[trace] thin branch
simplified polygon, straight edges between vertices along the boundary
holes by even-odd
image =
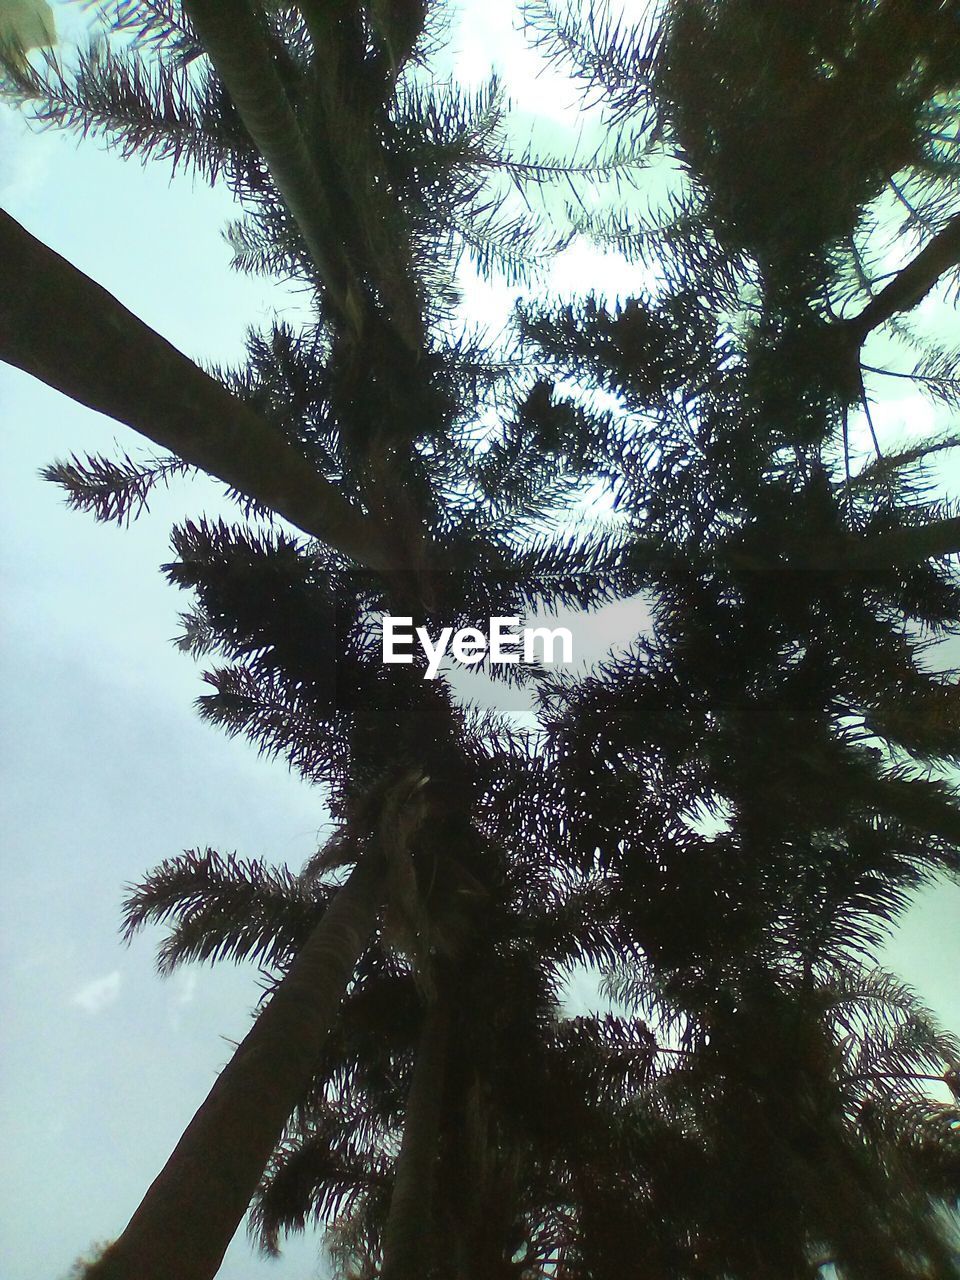
[[[908,1080],[922,1082],[938,1083],[942,1084],[947,1083],[945,1075],[905,1071],[870,1071],[846,1074],[842,1078],[847,1081],[891,1079],[898,1080]]]
[[[886,369],[866,364],[861,366],[864,371],[882,376],[896,378],[942,386],[947,385],[960,385],[960,378],[939,377],[931,375],[926,375],[914,372],[910,373]]]
[[[943,274],[960,263],[960,214],[956,214],[914,259],[898,272],[884,289],[872,299],[858,315],[841,322],[841,326],[861,345],[873,330],[897,314],[911,309],[920,303],[937,283]]]
[[[928,218],[917,210],[909,199],[892,177],[887,180],[891,188],[899,201],[907,210],[912,220],[929,233],[933,229]]]
[[[845,478],[845,483],[849,490],[851,475],[849,430],[849,413],[845,405],[843,412],[842,437]],[[848,491],[848,516],[852,517],[853,511],[852,494]]]
[[[861,383],[861,402],[872,441],[877,458],[882,459],[883,455],[878,440],[871,412],[870,413],[869,400]],[[846,479],[849,483],[850,476],[848,470]]]

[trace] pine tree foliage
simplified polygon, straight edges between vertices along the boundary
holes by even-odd
[[[603,1127],[591,1139],[581,1123],[569,1127],[569,1110],[592,1116],[587,1073],[601,1076],[613,1099],[644,1074],[623,1048],[619,1068],[609,1073],[603,1060],[593,1061],[593,1038],[582,1025],[561,1022],[557,1003],[558,975],[575,960],[610,961],[617,952],[610,918],[604,928],[599,886],[568,873],[565,886],[537,859],[511,863],[485,916],[485,934],[457,951],[458,1002],[456,1046],[445,1103],[450,1150],[442,1157],[449,1184],[443,1209],[452,1241],[469,1229],[481,1242],[486,1205],[510,1216],[509,1227],[545,1250],[551,1224],[571,1191],[554,1185],[571,1183],[585,1142],[603,1143]],[[333,1240],[341,1239],[346,1218],[376,1252],[401,1128],[421,1002],[414,970],[390,942],[387,929],[365,954],[316,1072],[314,1090],[302,1102],[268,1173],[252,1219],[264,1248],[275,1252],[281,1231],[302,1230],[309,1220],[333,1222]],[[127,899],[127,932],[149,921],[175,923],[159,959],[165,968],[193,959],[252,958],[268,969],[282,972],[310,932],[310,918],[322,909],[324,891],[309,870],[299,877],[205,851],[187,854],[159,868]],[[605,1048],[646,1043],[642,1031],[610,1022],[600,1033]],[[517,1179],[520,1155],[534,1184],[505,1198],[504,1179]],[[543,1168],[536,1147],[553,1127],[555,1153]],[[475,1146],[465,1167],[462,1145],[465,1124]],[[503,1167],[503,1141],[517,1153]],[[610,1100],[598,1108],[592,1124],[600,1125]],[[491,1149],[490,1129],[505,1136]],[[586,916],[589,929],[568,926]]]
[[[442,440],[461,418],[471,432],[473,393],[459,378],[456,361],[447,357],[460,260],[466,253],[483,269],[501,268],[521,279],[563,244],[509,192],[516,182],[536,183],[628,168],[634,161],[625,153],[582,158],[564,168],[556,157],[539,158],[529,149],[510,157],[505,94],[496,82],[472,99],[417,74],[415,62],[396,82],[392,100],[379,102],[384,50],[367,49],[357,83],[339,83],[331,71],[321,122],[308,119],[312,68],[308,22],[286,6],[268,8],[262,33],[295,116],[312,135],[317,179],[343,196],[323,235],[344,247],[337,276],[365,278],[368,302],[350,302],[354,315],[350,337],[332,338],[330,307],[344,307],[318,279],[316,264],[284,194],[278,192],[231,99],[201,50],[188,13],[175,6],[123,5],[103,7],[116,38],[99,38],[75,60],[8,69],[8,93],[28,106],[37,122],[100,136],[126,156],[163,160],[230,185],[245,212],[227,232],[239,266],[319,287],[320,323],[297,333],[282,324],[266,335],[251,334],[250,365],[234,375],[220,371],[226,382],[304,448],[306,420],[314,422],[316,448],[309,451],[324,471],[375,509],[383,501],[364,455],[374,439],[389,453],[400,439]],[[405,459],[393,458],[424,505],[428,481],[420,451],[405,450]],[[353,184],[369,173],[380,209],[366,214]],[[429,520],[455,525],[436,496],[424,513]],[[407,318],[388,320],[381,308],[399,307]],[[436,354],[423,349],[424,319]],[[71,496],[83,479],[70,472]],[[119,476],[116,503],[125,508]],[[373,219],[389,230],[373,232]]]
[[[191,75],[188,64],[169,54],[185,49],[186,29],[149,25],[150,18],[127,15],[129,25],[168,53],[168,60],[147,59],[136,46],[115,48],[101,38],[79,53],[75,67],[68,70],[50,56],[40,68],[29,66],[10,78],[9,95],[24,104],[34,104],[34,118],[39,125],[66,128],[86,136],[102,137],[124,157],[168,161],[173,173],[187,168],[211,183],[223,177],[237,188],[243,179],[256,183],[260,164],[224,94],[209,79],[204,84]],[[193,57],[199,52],[193,41]]]
[[[610,309],[595,299],[521,314],[523,335],[569,384],[618,397],[620,430],[594,432],[611,500],[632,517],[653,617],[652,634],[585,682],[556,682],[542,693],[554,769],[546,788],[573,828],[567,839],[612,875],[619,919],[644,955],[644,968],[673,1027],[695,1034],[684,1000],[703,1004],[711,1052],[729,1052],[753,1083],[724,1086],[717,1100],[756,1114],[749,1146],[708,1121],[739,1172],[752,1168],[769,1209],[761,1223],[747,1222],[730,1202],[696,1227],[708,1274],[798,1273],[823,1256],[845,1274],[953,1274],[950,1248],[922,1189],[881,1183],[842,1107],[796,1122],[837,1145],[818,1164],[819,1193],[791,1153],[782,1070],[763,1056],[789,1034],[776,986],[827,964],[850,973],[871,958],[923,879],[957,868],[952,788],[929,771],[950,761],[956,743],[948,726],[955,676],[930,670],[930,643],[955,631],[957,580],[944,560],[842,574],[842,549],[952,517],[925,488],[922,467],[939,442],[852,471],[850,431],[863,392],[859,348],[875,327],[914,307],[959,262],[951,211],[956,168],[942,152],[934,168],[924,155],[929,101],[941,108],[956,75],[947,9],[910,25],[902,5],[818,6],[817,13],[677,2],[635,32],[608,13],[534,10],[541,36],[622,113],[633,114],[681,168],[657,244],[658,291]],[[900,229],[913,255],[887,282],[871,283],[880,208],[890,182],[914,193],[928,213]],[[892,1072],[945,1074],[944,1046],[930,1060],[921,1016],[896,1024],[889,992],[885,1018]],[[790,1082],[791,1099],[838,1089],[840,1066],[823,1060],[818,1085]],[[845,1221],[822,1194],[833,1176]],[[677,1096],[690,1104],[692,1078],[683,1073]],[[754,1042],[736,1039],[756,1017]],[[871,124],[855,118],[870,102]]]
[[[956,1202],[957,1186],[941,1176],[951,1166],[953,1138],[945,1138],[940,1181],[935,1185],[910,1172],[926,1131],[956,1129],[956,1108],[931,1101],[924,1091],[929,1080],[950,1079],[958,1048],[956,1038],[943,1034],[913,993],[885,971],[844,965],[804,971],[784,980],[779,992],[758,969],[747,983],[726,992],[730,1003],[721,1022],[716,1008],[701,1004],[705,991],[691,992],[689,1003],[643,968],[623,967],[610,976],[610,989],[626,1006],[643,1011],[680,1047],[666,1048],[672,1062],[642,1099],[664,1122],[676,1124],[682,1117],[702,1134],[698,1173],[685,1172],[689,1192],[704,1199],[688,1207],[702,1234],[697,1245],[708,1271],[742,1268],[752,1250],[764,1257],[786,1259],[784,1232],[793,1213],[798,1266],[805,1252],[829,1260],[846,1274],[909,1274],[922,1257],[934,1274],[952,1274],[949,1247],[943,1244],[929,1197]],[[788,1204],[797,1191],[776,1188],[787,1169],[794,1184],[807,1186],[811,1204],[823,1203],[827,1187],[846,1223],[836,1222],[824,1236],[804,1239],[814,1219],[803,1220]],[[727,1197],[731,1190],[743,1198],[752,1177],[768,1181],[764,1195],[770,1209],[760,1230],[747,1231]],[[791,1016],[778,1019],[778,1038],[746,1048],[739,1036],[768,1035],[762,1006],[786,998]],[[735,1138],[722,1114],[732,1104],[752,1115],[762,1138],[741,1123]],[[779,1095],[780,1114],[764,1121],[761,1111]],[[778,1172],[770,1160],[779,1146],[784,1167]],[[678,1002],[685,1011],[678,1024]]]

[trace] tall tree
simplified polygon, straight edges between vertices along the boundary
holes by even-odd
[[[635,238],[660,276],[652,295],[612,308],[595,299],[524,315],[525,334],[555,365],[555,378],[614,396],[619,409],[597,415],[595,397],[544,395],[540,428],[556,449],[589,456],[632,528],[631,559],[646,572],[653,629],[629,654],[579,686],[557,683],[545,706],[557,753],[555,789],[566,796],[580,850],[597,850],[618,885],[621,921],[641,949],[665,1006],[682,1019],[685,999],[705,1000],[708,1044],[744,1074],[743,1090],[714,1123],[716,1140],[776,1203],[750,1220],[725,1207],[721,1221],[738,1243],[714,1264],[726,1274],[806,1273],[823,1249],[845,1275],[955,1275],[957,1259],[921,1195],[910,1218],[897,1187],[869,1170],[829,1116],[836,1084],[825,1057],[801,1083],[796,996],[830,963],[848,967],[877,948],[921,881],[958,870],[958,812],[946,771],[956,758],[955,677],[928,662],[929,641],[955,633],[958,597],[949,546],[922,540],[946,513],[924,496],[921,466],[956,441],[936,439],[853,466],[856,408],[872,431],[861,350],[877,327],[912,309],[959,260],[953,207],[958,156],[941,124],[955,105],[959,68],[946,9],[909,19],[905,5],[821,5],[807,12],[680,0],[663,6],[646,29],[539,9],[540,34],[625,116],[657,137],[679,174],[662,226]],[[907,232],[922,235],[922,246],[882,289],[871,281],[884,193],[909,191]],[[924,384],[949,397],[957,380],[934,340],[918,372]],[[828,1201],[800,1176],[803,1149],[816,1150],[819,1185],[835,1187]],[[799,1118],[816,1097],[816,1120]],[[742,1132],[736,1114],[755,1116]]]
[[[370,602],[407,608],[422,617],[444,591],[445,616],[479,618],[505,589],[520,600],[533,594],[516,561],[517,523],[538,518],[554,468],[532,457],[483,520],[471,518],[496,478],[475,459],[476,422],[489,363],[450,329],[454,272],[466,242],[488,256],[504,244],[517,262],[536,231],[515,216],[499,228],[477,174],[500,165],[496,95],[471,103],[403,75],[420,36],[421,19],[401,32],[388,14],[357,5],[330,14],[316,7],[117,5],[112,26],[134,43],[94,49],[69,70],[50,61],[38,71],[13,54],[6,68],[13,96],[37,103],[41,119],[107,133],[131,155],[160,155],[230,181],[249,214],[232,232],[240,262],[289,274],[311,288],[318,320],[301,336],[279,328],[252,349],[251,370],[233,379],[233,391],[197,369],[109,297],[6,218],[3,233],[22,270],[5,302],[1,340],[5,357],[84,402],[128,422],[178,455],[147,466],[95,458],[51,468],[77,504],[113,518],[142,503],[151,483],[186,464],[199,465],[230,483],[242,498],[286,516],[325,541],[334,558],[318,553],[318,571],[343,570],[350,561],[377,571]],[[449,710],[399,676],[380,674],[356,690],[360,715],[340,714],[337,741],[349,741],[346,807],[371,847],[187,1132],[123,1236],[96,1267],[99,1275],[213,1274],[279,1132],[305,1084],[305,1072],[391,878],[415,936],[419,922],[410,841],[428,829],[435,848],[448,812],[469,832],[469,796],[438,786],[459,759]],[[222,529],[185,530],[177,549],[208,570],[208,593],[251,551]],[[236,683],[250,673],[242,666],[223,677],[218,708],[246,706]],[[428,791],[423,711],[436,723],[439,763]],[[242,603],[230,619],[234,639],[250,639]],[[315,737],[339,714],[311,707]],[[307,609],[283,644],[304,635]],[[284,1015],[309,1006],[309,1018]],[[340,671],[336,696],[348,689]]]
[[[232,233],[241,260],[300,278],[317,304],[316,325],[253,338],[246,370],[211,381],[9,223],[54,304],[35,309],[30,274],[0,314],[4,356],[125,421],[325,540],[327,549],[202,523],[178,530],[173,578],[199,595],[187,642],[227,653],[204,710],[331,784],[343,825],[331,858],[358,866],[323,918],[352,920],[321,986],[298,978],[330,946],[316,923],[232,1065],[98,1276],[212,1275],[288,1117],[309,1093],[332,1007],[378,910],[434,1009],[434,949],[457,969],[481,942],[502,873],[526,841],[546,866],[599,874],[623,944],[637,951],[658,997],[693,1037],[691,1065],[670,1082],[685,1098],[667,1122],[649,1105],[611,1125],[614,1170],[586,1120],[603,1079],[594,1042],[567,1122],[587,1136],[554,1160],[546,1123],[508,1128],[505,1107],[484,1112],[493,1185],[509,1187],[503,1221],[524,1221],[529,1269],[612,1276],[631,1237],[643,1236],[648,1274],[804,1275],[826,1257],[848,1276],[951,1277],[957,1269],[931,1206],[955,1198],[948,1127],[920,1120],[912,1141],[887,1116],[873,1161],[850,1122],[824,993],[875,948],[923,879],[958,868],[960,815],[944,770],[960,753],[955,681],[926,661],[926,638],[950,634],[960,615],[960,588],[943,562],[960,545],[954,513],[923,499],[916,468],[949,442],[912,447],[855,467],[851,435],[864,394],[864,343],[923,299],[960,257],[954,210],[957,49],[951,6],[827,2],[798,12],[739,0],[664,4],[639,32],[599,15],[539,13],[540,35],[606,95],[612,115],[664,150],[680,180],[660,226],[599,225],[658,268],[652,295],[611,307],[595,299],[521,313],[520,329],[540,376],[483,451],[476,428],[497,361],[450,336],[450,289],[465,218],[490,230],[480,183],[495,105],[436,99],[413,58],[426,14],[363,6],[185,4],[120,6],[117,24],[160,50],[151,71],[136,49],[85,59],[72,74],[9,61],[12,88],[50,120],[114,131],[131,150],[226,173],[251,213]],[[451,625],[547,600],[584,603],[647,589],[653,630],[594,678],[544,683],[537,751],[506,744],[505,779],[485,772],[447,695],[377,666],[364,621],[383,605]],[[481,1247],[455,1194],[450,1151],[434,1141],[440,1103],[457,1096],[446,1014],[427,1015],[389,1218],[382,1186],[364,1235],[428,1251],[403,1205],[435,1190],[434,1248],[446,1222],[474,1268]],[[130,509],[163,471],[94,459],[53,469],[77,502],[110,517]],[[874,277],[884,190],[902,204],[922,245],[886,283]],[[596,537],[556,537],[557,507],[600,479],[620,515]],[[916,373],[939,396],[957,396],[948,353],[927,349]],[[772,1202],[768,1215],[745,1216],[729,1193],[730,1170]],[[110,321],[109,340],[65,339],[81,305]],[[588,910],[564,923],[573,951],[600,926]],[[926,1152],[899,1183],[890,1160],[912,1144]],[[311,1018],[283,1017],[305,984],[313,989]],[[655,1216],[692,1179],[691,1212]],[[536,1059],[535,1000],[519,1024]],[[297,1062],[280,1090],[264,1063]],[[526,227],[512,220],[501,239],[512,252]],[[520,1075],[527,1096],[551,1072]],[[624,1053],[638,1028],[608,1037]]]

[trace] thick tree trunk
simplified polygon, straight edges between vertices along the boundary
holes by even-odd
[[[89,1272],[87,1280],[210,1280],[217,1273],[225,1251],[243,1217],[286,1122],[308,1086],[325,1037],[334,1018],[357,959],[374,927],[385,882],[382,867],[368,857],[360,862],[331,903],[305,947],[221,1075],[121,1236]]]
[[[127,309],[117,299],[31,235],[6,213],[0,211],[0,258],[5,272],[0,298],[0,359],[20,368],[82,404],[126,424],[164,448],[280,514],[296,526],[365,566],[385,570],[395,561],[384,552],[384,537],[378,525],[350,502],[268,423]]]
[[[407,1101],[403,1134],[387,1222],[384,1230],[381,1280],[425,1280],[429,1270],[429,1247],[432,1215],[433,1183],[435,1175],[446,1061],[448,1022],[446,998],[442,992],[437,1002],[428,1008],[420,1038],[411,1086]]]

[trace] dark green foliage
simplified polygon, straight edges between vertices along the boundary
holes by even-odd
[[[290,959],[308,937],[330,897],[329,889],[309,875],[295,876],[283,869],[269,870],[263,863],[246,861],[231,855],[224,857],[209,849],[200,852],[192,850],[156,869],[146,881],[132,890],[124,906],[124,936],[129,939],[148,922],[163,923],[175,918],[175,927],[158,951],[158,966],[162,973],[190,960],[251,959],[270,969]]]
[[[703,201],[702,212],[722,245],[756,258],[772,296],[823,284],[823,250],[853,235],[864,207],[898,174],[931,173],[929,131],[933,106],[956,87],[960,72],[956,39],[956,12],[949,6],[861,2],[767,8],[752,0],[715,6],[692,0],[670,6],[654,83],[659,108]]]

